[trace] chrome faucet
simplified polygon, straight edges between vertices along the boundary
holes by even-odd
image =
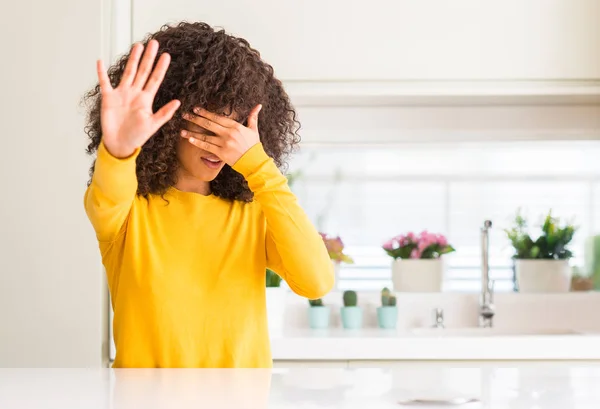
[[[493,298],[494,290],[494,282],[489,279],[489,230],[492,226],[492,222],[490,220],[486,220],[481,230],[482,265],[482,284],[479,309],[479,327],[492,327],[494,312]]]
[[[433,328],[439,328],[443,329],[444,327],[444,314],[443,309],[439,308],[435,308],[433,311],[434,321]]]

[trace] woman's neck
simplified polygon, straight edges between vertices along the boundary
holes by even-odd
[[[177,181],[174,187],[180,191],[196,193],[202,195],[207,196],[211,194],[210,182],[206,181],[200,180],[192,176],[181,170],[180,169],[177,179]]]

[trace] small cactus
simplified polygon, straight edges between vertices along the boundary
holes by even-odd
[[[322,299],[317,299],[313,300],[308,300],[311,307],[320,307],[324,306]]]
[[[343,302],[345,307],[353,307],[357,306],[357,295],[355,291],[354,291],[348,290],[350,291],[345,291],[343,294]]]
[[[390,290],[386,287],[385,286],[381,292],[381,302],[382,306],[386,306],[389,305],[389,299],[391,294]]]
[[[396,306],[396,298],[387,287],[382,290],[381,295],[381,302],[382,306]]]

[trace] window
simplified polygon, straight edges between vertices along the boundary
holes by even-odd
[[[425,229],[446,234],[457,251],[447,257],[448,269],[444,288],[448,291],[478,291],[480,287],[480,228],[486,218],[494,222],[490,235],[490,254],[491,276],[496,282],[496,291],[509,291],[513,289],[512,253],[503,231],[511,222],[517,208],[521,207],[534,224],[550,209],[560,218],[574,218],[579,228],[572,245],[575,255],[572,264],[583,266],[585,238],[598,231],[600,221],[600,141],[552,141],[514,142],[409,144],[344,147],[327,145],[304,145],[301,153],[294,157],[290,171],[301,171],[302,175],[292,186],[301,203],[319,230],[342,237],[356,264],[342,266],[338,289],[374,290],[391,285],[390,259],[381,248],[383,241],[397,234]]]

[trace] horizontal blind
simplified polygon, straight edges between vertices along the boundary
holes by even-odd
[[[572,245],[575,255],[572,264],[583,265],[584,238],[600,230],[600,160],[600,142],[593,141],[573,142],[539,141],[534,142],[496,142],[437,145],[414,144],[348,147],[306,146],[291,164],[291,171],[302,171],[302,177],[294,182],[293,188],[305,210],[321,231],[341,236],[356,264],[342,266],[338,288],[345,289],[375,290],[391,285],[390,268],[391,260],[380,247],[384,241],[397,234],[425,230],[446,234],[457,251],[447,257],[448,269],[444,286],[448,291],[477,291],[480,287],[481,262],[480,227],[487,218],[495,223],[490,233],[490,255],[491,275],[498,291],[510,291],[513,287],[512,252],[503,229],[510,226],[517,208],[523,208],[532,224],[541,223],[541,217],[551,208],[555,216],[574,219],[579,228]]]

